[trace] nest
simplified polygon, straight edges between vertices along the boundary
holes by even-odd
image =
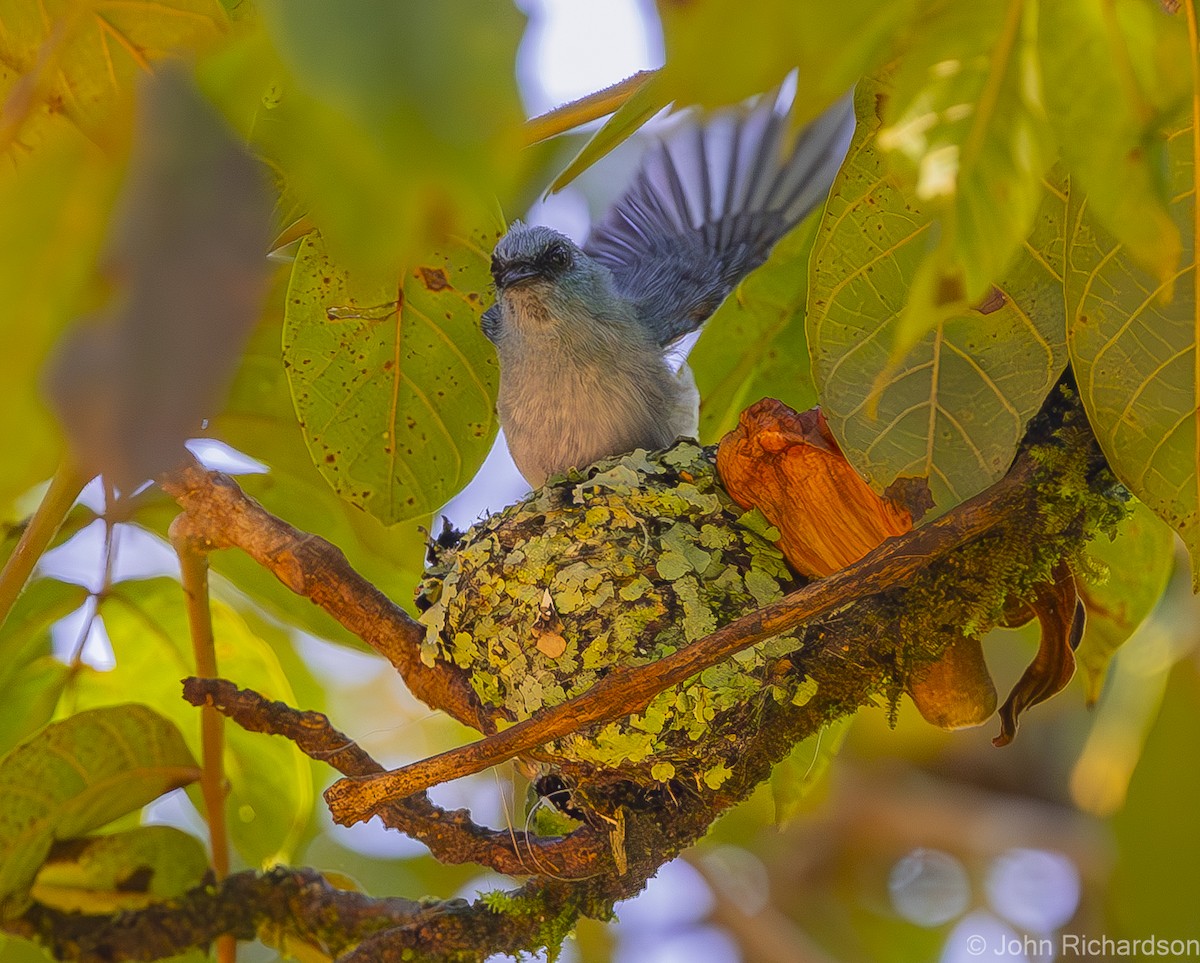
[[[551,481],[528,498],[470,529],[456,545],[438,552],[417,592],[427,634],[422,659],[464,674],[482,707],[484,728],[498,728],[583,693],[615,666],[635,666],[658,660],[741,615],[776,600],[798,584],[774,541],[780,536],[757,510],[745,511],[726,494],[717,478],[714,451],[683,441],[667,451],[651,454],[639,451]],[[715,791],[728,778],[741,736],[752,732],[766,702],[802,704],[814,687],[780,668],[779,658],[800,646],[795,636],[780,636],[753,647],[656,696],[645,711],[622,721],[582,730],[543,748],[542,762],[620,770],[635,782],[651,783],[689,777]]]

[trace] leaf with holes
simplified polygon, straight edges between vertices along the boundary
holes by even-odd
[[[807,327],[814,376],[825,415],[848,460],[880,492],[899,476],[927,477],[937,510],[941,512],[990,485],[1006,471],[1024,431],[1065,365],[1061,269],[1065,198],[1060,184],[1047,180],[1033,230],[1020,256],[980,303],[941,322],[895,363],[891,358],[900,316],[924,257],[934,219],[895,188],[876,145],[875,89],[864,82],[856,98],[860,125],[828,202],[810,262]]]
[[[495,404],[498,377],[495,354],[477,324],[489,283],[489,251],[501,232],[453,244],[423,263],[386,276],[353,275],[331,261],[318,235],[309,235],[300,246],[288,291],[284,335],[284,359],[295,405],[314,464],[341,496],[388,524],[427,516],[455,495],[476,472],[489,450],[496,431]]]
[[[1088,201],[1073,189],[1070,194],[1066,289],[1068,312],[1068,344],[1083,403],[1109,465],[1134,494],[1181,535],[1193,558],[1194,582],[1200,588],[1200,503],[1200,423],[1196,415],[1199,390],[1196,347],[1197,291],[1195,206],[1197,171],[1193,156],[1193,121],[1174,129],[1168,139],[1171,215],[1183,239],[1182,263],[1169,279],[1160,282],[1139,266],[1130,251],[1088,216]]]
[[[55,841],[81,836],[143,806],[164,793],[195,781],[201,773],[176,726],[146,706],[127,703],[80,713],[44,729],[0,760],[0,797],[6,801],[0,812],[0,918],[10,918],[27,907],[29,887]]]

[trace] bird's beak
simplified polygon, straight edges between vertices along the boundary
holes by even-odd
[[[497,289],[502,290],[519,284],[523,282],[541,277],[541,273],[532,265],[520,262],[506,265],[493,273],[493,279]]]

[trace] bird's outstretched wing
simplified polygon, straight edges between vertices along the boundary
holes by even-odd
[[[744,276],[763,262],[776,242],[826,197],[855,127],[852,100],[848,94],[798,134],[789,146],[788,117],[775,94],[767,94],[751,105],[717,111],[701,121],[691,119],[650,148],[630,188],[593,228],[582,249],[611,270],[621,293],[636,303],[639,317],[660,344],[667,345],[702,325]]]

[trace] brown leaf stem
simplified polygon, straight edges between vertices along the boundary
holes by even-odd
[[[658,70],[642,70],[610,86],[553,109],[526,122],[523,131],[525,144],[534,144],[566,132],[613,113],[627,101],[652,77],[656,74]]]
[[[197,673],[204,678],[216,678],[218,673],[208,585],[208,560],[201,541],[192,534],[193,519],[185,513],[177,516],[170,527],[169,535],[180,562],[181,581]],[[203,706],[200,715],[202,770],[200,783],[209,835],[213,869],[218,881],[228,876],[230,867],[230,848],[225,809],[226,799],[223,718],[213,707]],[[234,963],[237,955],[237,941],[227,933],[217,938],[217,963]]]
[[[22,533],[17,545],[0,573],[0,627],[4,623],[13,605],[17,600],[36,564],[51,542],[88,479],[71,462],[63,462],[52,478],[48,490]]]

